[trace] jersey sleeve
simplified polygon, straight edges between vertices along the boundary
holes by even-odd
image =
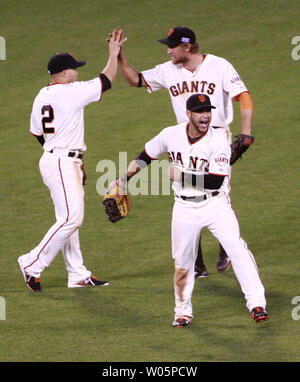
[[[102,98],[103,86],[100,77],[97,77],[93,79],[88,81],[75,82],[74,84],[74,88],[72,90],[76,93],[74,97],[79,108],[83,108],[89,104],[95,102],[100,101]]]
[[[163,69],[162,65],[157,65],[155,68],[147,70],[141,72],[143,78],[147,85],[147,91],[150,93],[157,91],[165,87],[163,75]]]
[[[233,98],[243,92],[248,91],[243,81],[231,63],[224,59],[223,81],[223,89],[229,94],[230,98]]]
[[[209,165],[208,170],[209,174],[216,175],[220,175],[225,176],[229,175],[230,164],[231,148],[229,143],[224,133],[224,136],[221,132],[222,136],[218,137],[218,142],[215,147],[217,147],[217,148],[212,154],[209,159]]]
[[[148,156],[153,160],[157,159],[163,154],[168,151],[167,150],[166,131],[166,129],[165,129],[160,132],[160,133],[145,144],[145,151]]]
[[[30,120],[30,133],[36,136],[40,136],[44,134],[43,133],[42,127],[40,114],[38,114],[38,109],[36,106],[36,102],[34,102],[32,109]]]

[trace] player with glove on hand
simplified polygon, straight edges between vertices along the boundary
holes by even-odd
[[[125,174],[111,184],[111,197],[105,196],[104,202],[110,198],[117,205],[120,194],[125,193],[126,182],[138,172],[165,153],[174,153],[168,157],[171,163],[169,175],[174,193],[174,204],[172,216],[172,257],[174,261],[174,285],[175,303],[173,327],[182,327],[190,325],[193,318],[192,295],[194,287],[194,267],[200,235],[204,228],[208,228],[219,241],[230,258],[234,272],[240,285],[246,301],[246,305],[252,317],[257,323],[268,320],[264,287],[261,281],[255,260],[245,241],[240,236],[239,225],[231,205],[228,193],[229,183],[231,147],[225,129],[214,128],[211,124],[212,110],[217,108],[211,104],[210,98],[204,94],[194,94],[187,99],[186,106],[186,111],[189,121],[165,128],[157,135],[145,144],[144,149],[130,164]],[[114,195],[117,191],[117,195],[114,201]]]
[[[119,184],[119,180],[115,180],[109,185],[109,189],[105,195],[104,194],[103,203],[105,207],[105,211],[108,216],[109,221],[113,223],[117,222],[123,218],[128,216],[128,214],[131,209],[131,202],[129,194],[127,194],[125,189],[124,184],[125,183]]]
[[[237,160],[242,158],[242,155],[249,147],[254,141],[254,137],[250,135],[243,134],[239,134],[239,135],[235,137],[237,138],[233,143],[231,146],[232,151],[230,161],[230,165],[233,165]]]

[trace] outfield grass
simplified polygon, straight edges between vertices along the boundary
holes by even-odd
[[[252,1],[152,0],[76,1],[0,0],[0,34],[6,38],[7,60],[0,62],[1,167],[0,246],[0,294],[6,300],[6,320],[0,320],[0,362],[43,362],[121,362],[161,361],[172,362],[300,362],[300,320],[292,320],[292,298],[300,294],[299,228],[299,62],[291,59],[291,38],[299,34],[299,4],[298,0]],[[129,218],[114,225],[108,222],[95,186],[100,174],[96,172],[97,163],[103,159],[118,161],[119,152],[127,151],[129,160],[140,151],[147,140],[175,121],[167,91],[162,91],[149,96],[145,90],[129,88],[119,74],[110,92],[105,93],[101,103],[88,106],[85,113],[87,151],[85,165],[87,173],[85,222],[81,229],[81,245],[86,266],[97,276],[111,282],[108,288],[71,290],[67,288],[67,276],[61,253],[42,275],[43,292],[35,296],[27,290],[17,264],[17,258],[37,245],[54,220],[54,212],[47,188],[42,183],[38,168],[41,148],[28,132],[31,107],[35,95],[48,80],[46,65],[50,55],[60,51],[71,51],[77,59],[86,59],[88,64],[80,70],[80,79],[87,80],[97,75],[104,67],[107,57],[106,35],[114,28],[123,28],[128,39],[126,53],[129,60],[137,69],[146,69],[167,60],[166,49],[156,41],[165,36],[171,26],[185,24],[195,30],[202,50],[227,58],[238,70],[252,94],[255,106],[253,130],[255,143],[240,162],[233,167],[231,199],[240,223],[241,232],[255,256],[266,291],[270,321],[258,325],[250,319],[243,296],[232,270],[220,275],[214,269],[219,245],[207,230],[203,236],[204,255],[209,274],[207,279],[197,280],[193,297],[194,319],[191,327],[180,330],[171,327],[174,306],[173,289],[173,265],[170,249],[170,231],[172,196],[133,196],[133,209]],[[236,117],[232,127],[233,135],[240,131],[239,108],[235,105]]]

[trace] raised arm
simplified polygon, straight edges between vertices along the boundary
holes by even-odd
[[[118,65],[121,73],[129,85],[135,87],[146,86],[146,84],[143,79],[141,75],[137,72],[135,68],[129,64],[124,54],[123,49],[121,49],[118,58]]]
[[[118,31],[114,29],[109,40],[109,55],[107,63],[105,67],[102,71],[102,75],[103,73],[112,83],[117,73],[118,65],[118,56],[121,48],[125,42],[126,42],[127,38],[123,38],[123,32],[122,30]]]
[[[133,66],[129,64],[123,50],[123,44],[121,45],[118,57],[118,65],[121,73],[129,85],[129,86],[138,87],[142,87],[142,86],[146,87],[147,85],[143,78],[143,76],[138,72],[136,70]],[[108,38],[107,39],[108,43],[109,41],[109,44],[112,38],[112,33],[110,33]],[[121,39],[123,35],[123,31],[121,30],[122,36],[121,34]],[[124,41],[124,42],[127,41],[127,37]]]

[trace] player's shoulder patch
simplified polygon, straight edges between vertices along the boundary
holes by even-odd
[[[214,160],[220,167],[224,167],[228,165],[229,165],[229,159],[227,154],[225,153],[220,153]]]

